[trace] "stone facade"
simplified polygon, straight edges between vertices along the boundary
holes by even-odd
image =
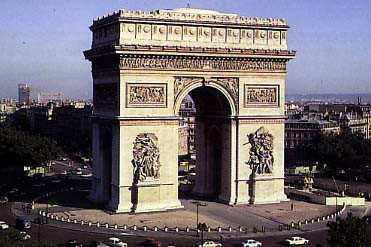
[[[181,207],[178,197],[178,133],[180,104],[188,93],[195,102],[197,111],[196,122],[196,171],[197,175],[194,193],[204,196],[212,196],[227,204],[263,203],[278,202],[286,199],[283,188],[284,110],[284,95],[286,71],[286,63],[295,56],[295,51],[287,50],[286,35],[288,28],[284,20],[249,18],[206,10],[191,9],[157,10],[151,13],[119,11],[94,21],[91,27],[93,38],[91,49],[83,53],[92,63],[95,105],[94,111],[93,142],[94,172],[91,199],[105,204],[112,210],[118,212],[138,212],[163,210]],[[259,157],[254,164],[265,168],[259,172],[250,163],[253,153]],[[257,143],[247,145],[247,136],[256,133]],[[251,149],[265,147],[263,154]]]

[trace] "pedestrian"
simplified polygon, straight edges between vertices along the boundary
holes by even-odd
[[[224,237],[221,233],[220,237],[220,241],[223,241],[224,239]]]
[[[295,204],[291,203],[291,211],[294,211],[294,205]]]

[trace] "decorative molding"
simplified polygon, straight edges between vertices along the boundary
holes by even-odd
[[[179,125],[179,120],[126,120],[124,121],[120,121],[120,126],[156,126],[173,125]]]
[[[279,107],[280,104],[279,99],[279,85],[272,85],[252,84],[245,84],[244,87],[244,106],[245,108],[252,107]]]
[[[188,8],[181,8],[177,9],[170,9],[158,10],[149,12],[135,11],[130,11],[120,10],[109,14],[100,18],[95,19],[92,23],[97,24],[103,22],[108,21],[113,18],[138,19],[158,20],[175,21],[200,22],[221,23],[226,24],[251,25],[274,26],[283,27],[287,27],[285,19],[261,18],[257,17],[251,18],[243,16],[238,16],[237,14],[223,13],[217,11],[196,9]]]
[[[126,107],[167,107],[167,84],[163,83],[127,83],[127,102]]]
[[[93,87],[93,97],[94,107],[117,107],[118,105],[118,84],[116,83],[106,83],[104,84],[94,84]]]
[[[235,77],[213,77],[209,79],[208,79],[201,77],[182,77],[178,76],[180,77],[175,77],[174,86],[174,101],[175,103],[182,91],[183,91],[187,88],[193,84],[200,83],[207,85],[211,83],[214,83],[221,86],[222,87],[229,93],[235,104],[237,107],[238,101],[238,90],[239,78]]]
[[[286,61],[284,60],[263,59],[245,58],[218,58],[212,59],[208,57],[198,57],[192,58],[188,57],[162,56],[124,56],[120,61],[120,69],[130,69],[163,70],[183,70],[190,71],[188,70],[211,71],[233,71],[262,72],[286,72]]]
[[[175,103],[178,98],[180,93],[184,90],[189,86],[193,84],[200,83],[204,83],[205,79],[202,77],[175,77],[174,86],[174,101]]]
[[[136,184],[139,182],[154,182],[158,181],[160,174],[160,164],[159,159],[160,155],[157,143],[158,139],[155,134],[151,133],[141,133],[137,135],[137,136],[133,145],[133,158],[132,162],[133,166],[134,182]]]
[[[242,120],[238,120],[239,124],[283,124],[285,123],[285,119],[240,119]]]
[[[249,141],[243,145],[250,144],[249,159],[246,163],[252,170],[252,175],[261,175],[272,174],[273,172],[274,159],[273,154],[273,142],[274,138],[273,135],[268,132],[264,127],[260,127],[256,132],[251,134],[247,135]]]

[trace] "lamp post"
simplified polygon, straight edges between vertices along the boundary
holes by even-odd
[[[192,203],[196,204],[196,236],[199,237],[199,206],[207,206],[207,204],[206,203],[202,203],[202,202],[197,201]]]

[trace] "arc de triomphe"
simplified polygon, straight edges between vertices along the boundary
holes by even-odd
[[[91,28],[93,38],[91,49],[84,52],[85,58],[92,62],[94,101],[93,142],[93,176],[91,200],[102,203],[115,212],[141,212],[171,209],[181,207],[178,197],[178,142],[179,108],[184,97],[189,93],[196,106],[196,154],[196,184],[193,193],[214,198],[228,204],[271,203],[286,200],[284,191],[284,102],[286,64],[296,53],[287,49],[287,26],[285,20],[249,18],[207,10],[184,8],[186,9],[160,10],[148,13],[121,10],[93,21]]]

